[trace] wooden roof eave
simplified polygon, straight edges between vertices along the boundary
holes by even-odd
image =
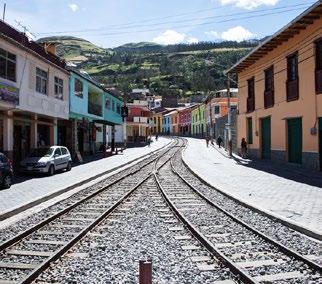
[[[314,21],[321,18],[322,14],[322,0],[319,0],[295,19],[286,26],[278,31],[271,37],[265,41],[260,45],[239,61],[229,69],[225,72],[228,73],[239,72],[248,67],[281,44],[286,41],[298,34],[300,30],[304,30],[308,25],[313,24]]]

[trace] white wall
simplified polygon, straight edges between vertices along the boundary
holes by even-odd
[[[13,86],[20,89],[19,94],[19,105],[15,108],[22,110],[44,115],[60,118],[69,119],[69,75],[56,66],[42,60],[28,51],[12,44],[1,39],[0,44],[1,48],[16,55],[16,82],[13,82],[0,77],[0,82]],[[47,72],[48,74],[47,95],[36,92],[36,68],[38,67]],[[63,100],[56,99],[54,95],[54,77],[56,76],[63,79]]]
[[[123,141],[123,126],[121,125],[116,125],[115,128],[115,142],[118,143],[122,143]],[[107,130],[108,140],[109,146],[111,142],[111,134],[112,128],[111,126],[107,126]]]

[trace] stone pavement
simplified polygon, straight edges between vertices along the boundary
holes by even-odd
[[[315,173],[289,165],[274,164],[269,161],[254,161],[243,159],[235,155],[233,159],[229,159],[222,148],[218,149],[217,145],[212,147],[207,148],[205,140],[188,138],[188,146],[183,155],[185,161],[193,171],[212,185],[217,188],[254,207],[307,229],[322,235],[322,173]]]
[[[16,183],[12,185],[10,189],[0,190],[0,215],[6,212],[22,206],[40,198],[50,195],[63,189],[102,173],[128,163],[133,160],[141,157],[151,152],[161,148],[168,144],[171,140],[160,137],[158,140],[153,142],[150,147],[146,146],[126,149],[122,154],[115,155],[110,157],[104,158],[74,167],[70,172],[62,172],[52,176],[31,176],[27,179],[21,180],[17,178]]]

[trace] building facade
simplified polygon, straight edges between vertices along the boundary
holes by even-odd
[[[0,67],[0,107],[1,111],[0,126],[0,144],[1,150],[13,160],[16,166],[34,147],[54,145],[58,143],[58,124],[60,120],[67,120],[69,116],[69,75],[65,68],[65,63],[53,54],[47,51],[40,45],[29,40],[26,36],[0,20],[0,58],[1,62]]]
[[[205,117],[205,104],[202,103],[193,108],[191,112],[192,122],[191,126],[192,132],[192,136],[200,137],[204,137],[205,135],[206,128]]]
[[[191,108],[193,107],[187,107],[180,110],[179,111],[179,131],[180,135],[186,136],[190,136],[191,134]]]
[[[290,24],[283,28],[231,68],[229,71],[238,73],[239,94],[238,141],[245,137],[248,142],[250,154],[260,158],[293,163],[302,165],[308,168],[317,170],[322,168],[322,135],[321,131],[322,115],[322,33],[321,29],[322,23],[322,3],[319,1],[294,20]]]

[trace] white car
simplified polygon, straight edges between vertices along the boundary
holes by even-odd
[[[69,151],[66,147],[60,146],[53,146],[49,147],[43,147],[34,149],[29,156],[20,163],[21,169],[24,172],[30,172],[47,173],[52,176],[57,170],[61,170],[65,169],[68,171],[70,171],[72,167],[72,161],[71,156]]]

